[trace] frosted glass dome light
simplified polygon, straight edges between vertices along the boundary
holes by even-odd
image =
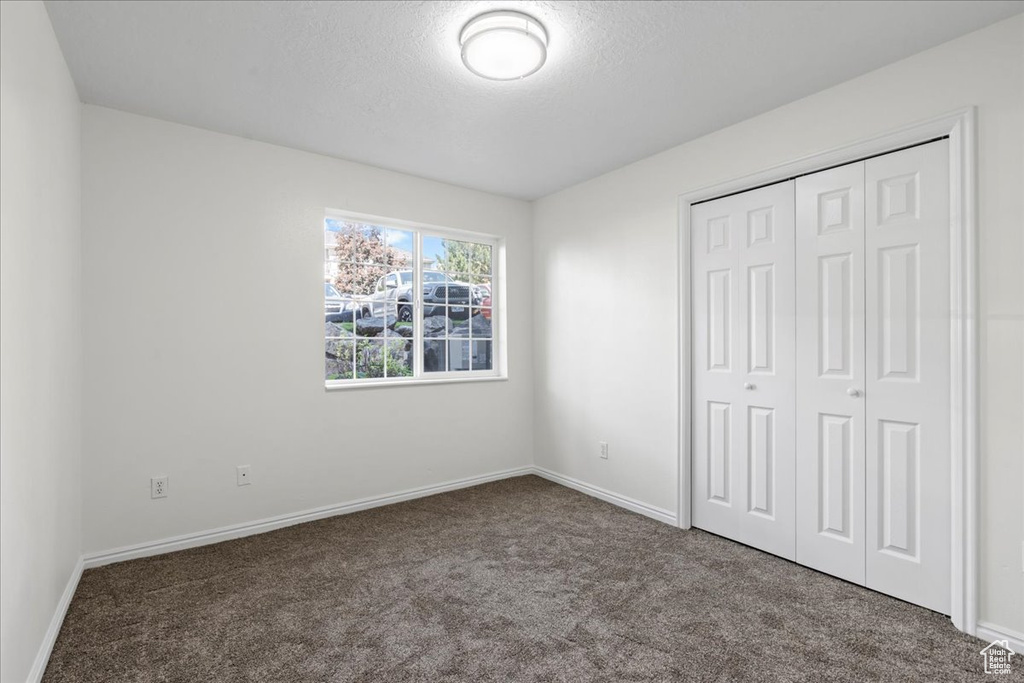
[[[479,76],[494,80],[515,80],[531,75],[542,67],[546,59],[548,38],[545,29],[538,21],[523,13],[512,11],[496,11],[483,14],[470,21],[462,30],[460,38],[462,60],[468,69]]]

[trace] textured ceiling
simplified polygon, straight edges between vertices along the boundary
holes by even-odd
[[[1024,10],[1023,2],[343,2],[48,2],[47,8],[83,101],[347,159],[527,200],[539,197],[815,92]],[[457,34],[466,21],[484,10],[516,8],[540,18],[550,33],[549,61],[539,73],[519,82],[491,82],[472,75],[460,62]]]

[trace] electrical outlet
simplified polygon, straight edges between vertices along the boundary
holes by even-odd
[[[609,453],[609,444],[606,442],[599,442],[600,448],[600,458],[604,459],[608,459]]]
[[[168,489],[168,476],[151,477],[151,498],[155,499],[167,497]]]
[[[239,465],[236,469],[237,486],[245,486],[251,484],[250,465]]]

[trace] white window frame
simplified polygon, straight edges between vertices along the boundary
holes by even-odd
[[[412,377],[362,378],[332,380],[324,379],[325,390],[336,390],[388,386],[404,386],[443,383],[507,380],[507,368],[505,317],[505,280],[504,276],[505,248],[504,238],[494,235],[381,216],[330,209],[326,209],[319,228],[323,232],[325,219],[335,219],[413,232],[413,271],[414,285],[413,342],[416,346],[413,355],[413,373]],[[489,245],[491,249],[491,325],[492,361],[490,370],[436,371],[424,372],[424,344],[422,315],[423,307],[423,267],[422,252],[424,235]],[[324,265],[329,262],[326,249]]]

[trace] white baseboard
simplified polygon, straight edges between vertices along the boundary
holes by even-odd
[[[332,505],[199,532],[92,553],[84,554],[84,567],[88,569],[122,561],[172,552],[216,543],[262,533],[289,526],[392,504],[474,486],[503,479],[531,474],[534,470],[530,465],[489,474],[466,478],[374,497],[369,497],[346,503]]]
[[[677,526],[677,517],[674,512],[647,504],[636,500],[552,471],[542,467],[533,466],[533,473],[548,480],[615,505],[673,526]]]
[[[84,554],[83,558],[86,569],[138,558],[152,556],[216,543],[262,533],[297,524],[415,499],[512,477],[534,474],[559,484],[670,525],[676,525],[676,516],[673,512],[644,503],[541,467],[525,466],[502,471],[389,494],[282,515],[249,522],[102,551]]]
[[[80,556],[74,567],[45,634],[27,679],[27,683],[38,683],[42,679],[51,654],[65,617],[83,572],[83,560]]]
[[[998,640],[1003,641],[1008,641],[1010,647],[1016,654],[1011,663],[1014,669],[1020,668],[1024,670],[1024,634],[1018,633],[1008,629],[986,622],[978,622],[976,629],[976,637],[988,643]]]

